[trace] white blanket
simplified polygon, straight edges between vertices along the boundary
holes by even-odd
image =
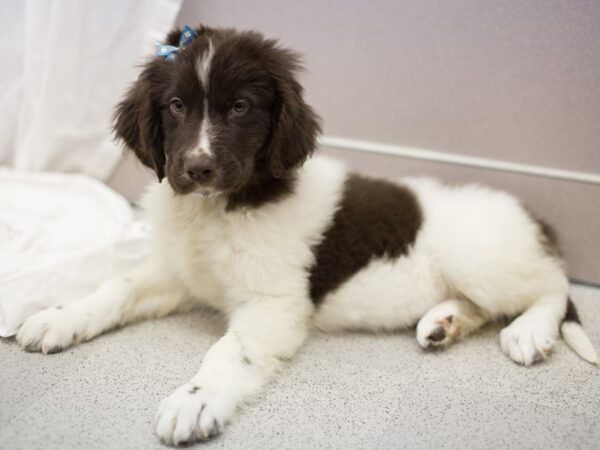
[[[148,229],[140,220],[134,220],[134,212],[126,200],[101,183],[87,176],[50,173],[28,173],[0,168],[0,336],[6,337],[15,334],[26,317],[42,308],[79,299],[92,291],[103,281],[145,257],[147,253]]]

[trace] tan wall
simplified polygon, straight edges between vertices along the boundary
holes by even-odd
[[[518,2],[483,2],[479,0],[391,0],[387,1],[309,0],[298,2],[270,0],[189,0],[185,2],[177,23],[194,25],[200,22],[209,25],[256,29],[304,53],[308,70],[303,77],[309,101],[324,118],[326,135],[400,145],[600,175],[600,1],[531,0]],[[397,157],[330,149],[332,153],[351,162],[360,170],[392,176],[407,174],[434,174],[451,181],[476,181],[508,189],[526,200],[534,210],[554,223],[562,236],[574,277],[600,283],[600,184],[578,183],[428,162],[419,162]],[[116,177],[119,186],[133,196],[138,188],[130,170],[121,168]]]
[[[274,0],[203,0],[185,2],[178,20],[180,24],[201,22],[212,25],[256,29],[304,53],[308,70],[305,77],[308,98],[325,119],[325,134],[334,135],[581,170],[600,172],[600,1],[530,0],[526,1],[436,0],[331,0],[278,1]]]

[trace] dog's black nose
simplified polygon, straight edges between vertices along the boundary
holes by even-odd
[[[192,179],[200,183],[206,183],[212,180],[215,172],[213,162],[209,155],[202,154],[198,156],[188,158],[184,164],[184,172]]]

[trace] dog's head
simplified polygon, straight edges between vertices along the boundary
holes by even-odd
[[[146,64],[138,79],[118,106],[115,115],[115,132],[145,165],[153,169],[161,181],[166,176],[174,191],[180,194],[195,193],[237,195],[252,186],[263,186],[273,180],[289,178],[315,148],[317,135],[320,130],[317,116],[304,101],[302,88],[296,79],[296,73],[300,67],[297,55],[257,33],[200,27],[196,30],[197,36],[171,60],[156,56]],[[175,30],[167,36],[166,44],[176,46],[181,30]]]

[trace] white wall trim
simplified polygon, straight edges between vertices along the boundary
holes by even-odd
[[[435,151],[381,143],[330,136],[322,136],[319,141],[320,145],[328,147],[373,153],[384,154],[419,160],[438,162],[498,171],[524,174],[583,183],[600,184],[600,174],[568,170],[564,170],[548,167],[491,159],[467,156],[458,154]]]

